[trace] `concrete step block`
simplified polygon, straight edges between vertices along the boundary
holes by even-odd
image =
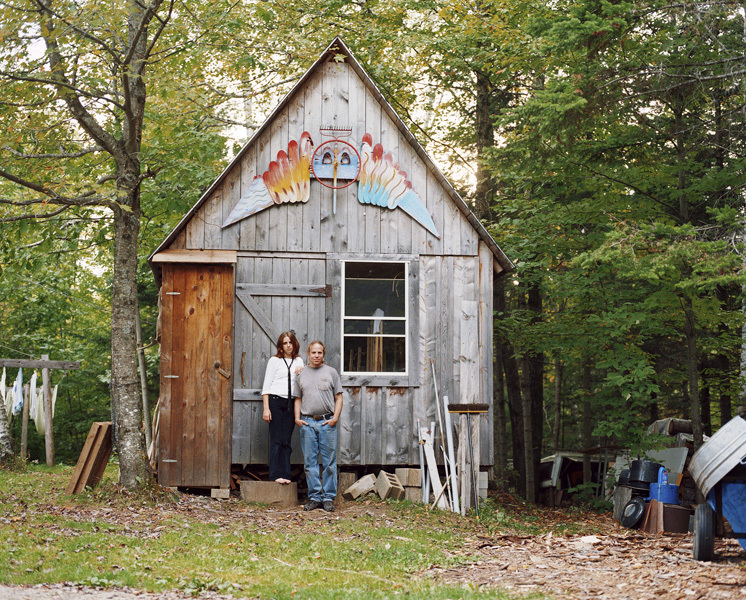
[[[228,499],[230,496],[230,488],[211,488],[211,497],[218,499]]]
[[[376,490],[381,499],[385,499],[390,498],[398,500],[404,498],[405,493],[404,488],[396,475],[381,470],[376,480],[375,487]]]
[[[422,487],[412,487],[408,486],[404,488],[405,493],[404,498],[407,500],[414,502],[422,503]]]
[[[283,484],[272,482],[248,480],[240,480],[241,499],[246,502],[253,502],[270,504],[274,506],[289,507],[298,506],[298,498],[297,483]]]
[[[346,489],[344,491],[342,495],[347,500],[354,500],[366,494],[375,490],[376,477],[372,474],[368,474],[357,481]]]
[[[412,468],[396,468],[394,472],[401,484],[405,487],[421,487],[421,473],[420,469]]]

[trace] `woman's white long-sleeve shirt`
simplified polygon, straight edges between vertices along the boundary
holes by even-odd
[[[287,397],[288,393],[288,364],[290,365],[291,389],[295,381],[295,376],[304,368],[304,361],[298,356],[291,361],[273,355],[269,360],[265,371],[265,375],[261,395],[267,395],[271,394],[283,397]]]

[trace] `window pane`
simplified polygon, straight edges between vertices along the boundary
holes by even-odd
[[[395,320],[390,321],[383,321],[382,326],[382,333],[390,335],[404,335],[406,331],[406,326],[405,321],[401,320]]]
[[[352,316],[405,317],[405,266],[401,263],[345,263],[345,303],[344,312],[346,316]]]
[[[406,361],[405,338],[366,337],[360,336],[349,337],[345,335],[343,356],[344,370],[348,372],[406,372]]]
[[[344,324],[344,334],[376,334],[399,335],[404,335],[406,329],[404,320],[366,319],[345,319]]]

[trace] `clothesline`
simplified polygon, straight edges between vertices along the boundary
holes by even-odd
[[[19,414],[23,407],[24,402],[22,369],[20,367],[12,387],[6,387],[6,371],[4,367],[0,381],[0,398],[3,402],[8,417]],[[36,389],[37,374],[34,370],[29,383],[29,415],[34,421],[37,431],[41,436],[46,434],[46,419],[44,407],[44,393],[42,388]],[[54,417],[58,384],[52,389],[52,417]]]

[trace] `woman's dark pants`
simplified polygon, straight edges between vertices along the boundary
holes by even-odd
[[[291,479],[291,466],[290,459],[292,450],[291,439],[295,424],[292,403],[287,399],[272,395],[269,399],[269,406],[272,416],[269,426],[269,480],[274,481],[280,478]]]

